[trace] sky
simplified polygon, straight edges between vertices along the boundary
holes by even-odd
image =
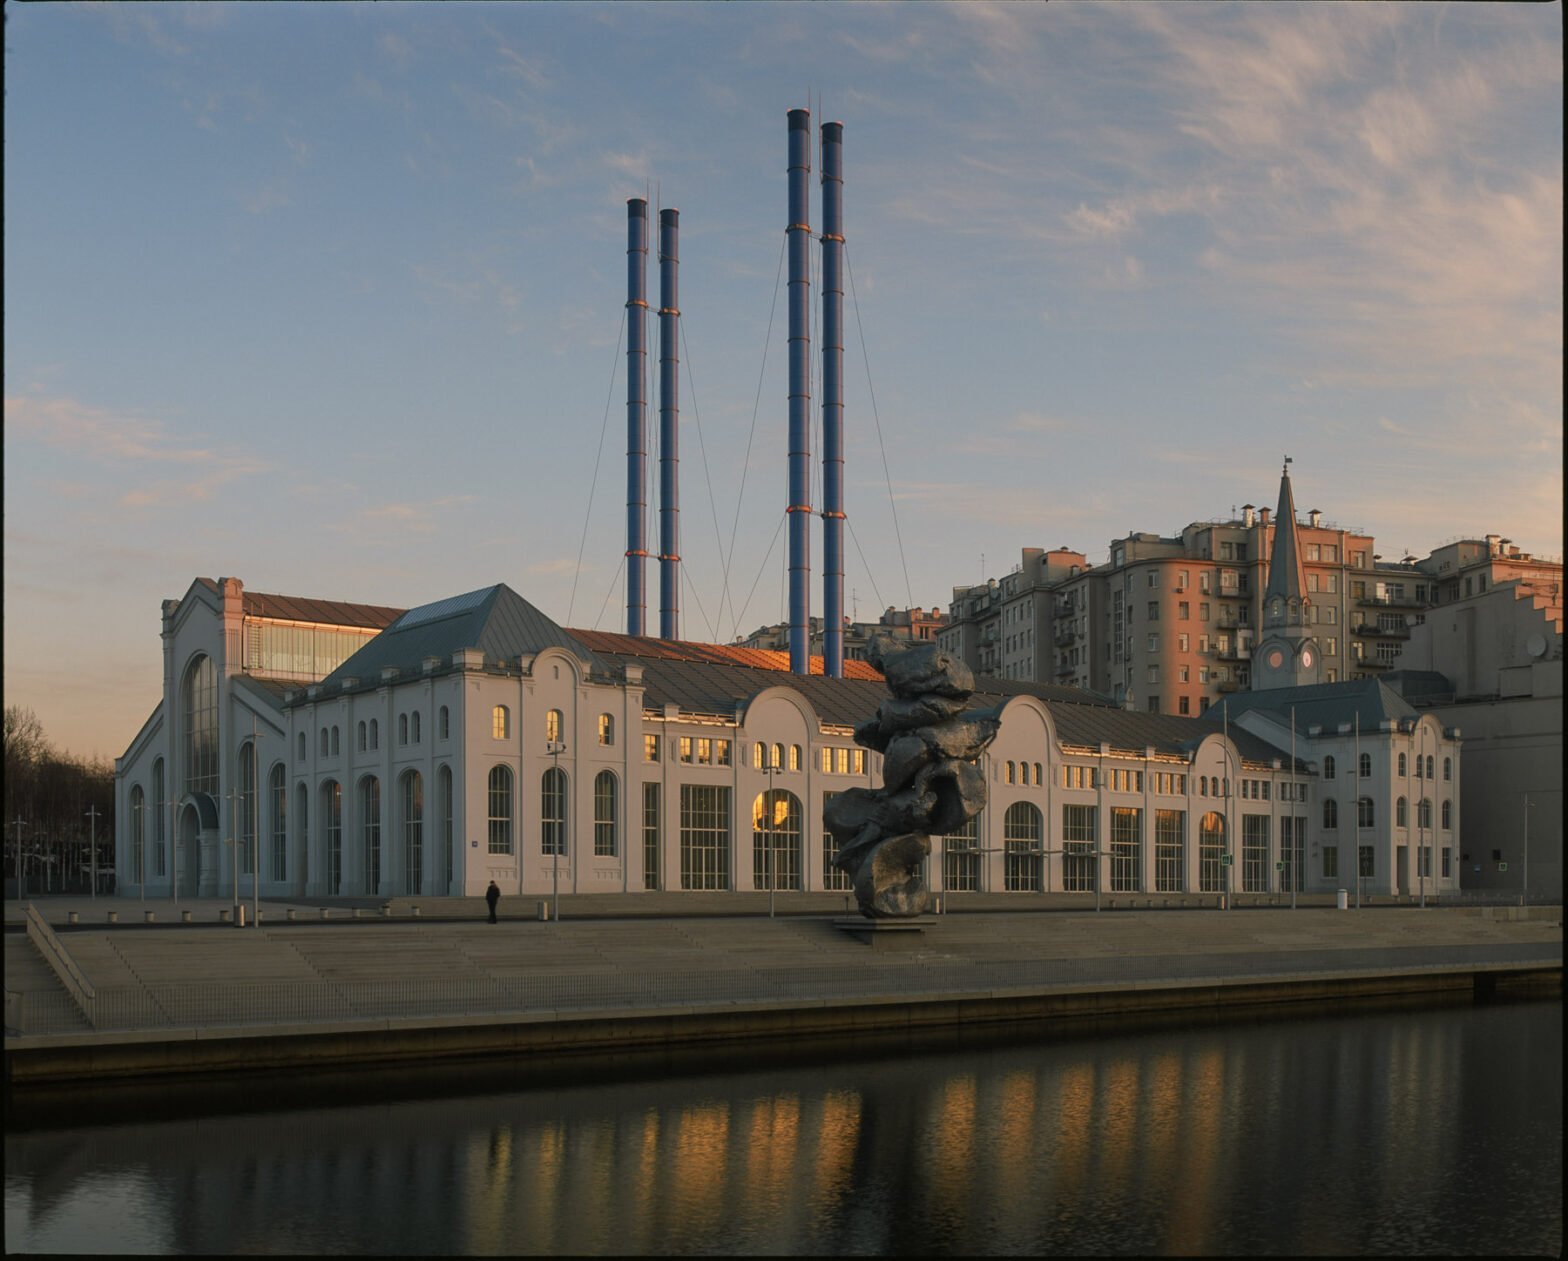
[[[160,606],[200,577],[239,576],[251,590],[407,607],[504,581],[564,626],[624,630],[626,199],[680,209],[682,637],[723,641],[785,617],[787,110],[844,123],[847,612],[947,604],[953,588],[1009,573],[1025,547],[1070,547],[1103,562],[1111,540],[1273,504],[1287,453],[1299,508],[1374,534],[1388,559],[1491,532],[1537,554],[1562,554],[1563,21],[1559,4],[1043,4],[8,4],[5,28],[4,701],[34,709],[55,745],[86,755],[120,755],[161,698]],[[812,613],[820,614],[821,522],[815,523]],[[657,564],[648,564],[649,628],[658,629]]]

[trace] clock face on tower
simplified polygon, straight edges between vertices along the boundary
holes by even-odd
[[[1271,669],[1277,669],[1281,667],[1284,659],[1282,651],[1277,647],[1270,650],[1267,656],[1267,663]]]
[[[1304,668],[1309,669],[1313,666],[1314,655],[1310,647],[1302,650],[1301,659]]]

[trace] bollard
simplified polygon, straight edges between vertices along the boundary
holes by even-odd
[[[421,913],[419,905],[415,904],[410,907],[410,912],[412,917],[420,917]]]
[[[107,912],[107,922],[112,924],[117,922],[117,911],[112,910]]]
[[[329,918],[329,908],[322,907],[320,911],[320,918],[324,921]]]
[[[236,905],[236,914],[235,923],[236,927],[245,927],[246,919],[245,905],[241,903]]]
[[[156,913],[150,909],[144,912],[145,923],[153,923],[156,919]]]
[[[79,923],[79,913],[75,911],[70,911],[68,914],[68,923],[73,924],[73,925]]]
[[[1340,910],[1348,910],[1348,892],[1342,888],[1336,891],[1336,908]]]
[[[297,913],[295,908],[286,908],[286,919],[291,922],[296,921],[297,917]]]
[[[537,916],[540,921],[547,921],[549,918],[549,905],[545,900],[540,900],[537,905]]]
[[[182,922],[188,923],[192,922],[193,916],[191,910],[185,910],[181,912]]]
[[[392,914],[392,909],[390,904],[381,906],[381,914],[383,918],[391,918]]]
[[[227,923],[231,921],[231,910],[224,908],[220,908],[219,913],[219,919],[220,923]]]
[[[353,908],[352,915],[353,919],[360,919],[362,916],[362,908]]]

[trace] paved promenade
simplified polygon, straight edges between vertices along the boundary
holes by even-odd
[[[416,917],[409,902],[344,906],[262,901],[263,922],[240,929],[218,921],[227,900],[145,904],[119,899],[38,901],[90,992],[87,1003],[71,996],[27,936],[11,930],[5,952],[8,1063],[38,1052],[176,1042],[272,1039],[508,1028],[514,1041],[523,1025],[534,1042],[594,1022],[660,1022],[664,1037],[676,1039],[671,1021],[750,1016],[752,1036],[785,1016],[799,1029],[802,1013],[859,1026],[875,1015],[964,1003],[969,1013],[1027,1002],[1102,1006],[1111,998],[1203,1005],[1220,989],[1312,987],[1319,997],[1349,983],[1470,984],[1478,970],[1561,968],[1561,908],[1436,908],[1147,910],[1029,912],[955,905],[892,950],[870,945],[838,927],[842,898],[780,894],[777,919],[767,917],[767,895],[633,895],[641,914],[628,915],[624,898],[562,898],[559,922],[528,916],[487,924],[477,900],[423,899]],[[7,927],[22,923],[26,907],[6,903]]]

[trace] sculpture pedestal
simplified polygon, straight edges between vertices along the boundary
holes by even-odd
[[[924,943],[925,929],[938,923],[935,916],[921,915],[916,917],[896,918],[838,917],[833,920],[835,928],[876,949],[882,950],[899,949],[919,949]]]

